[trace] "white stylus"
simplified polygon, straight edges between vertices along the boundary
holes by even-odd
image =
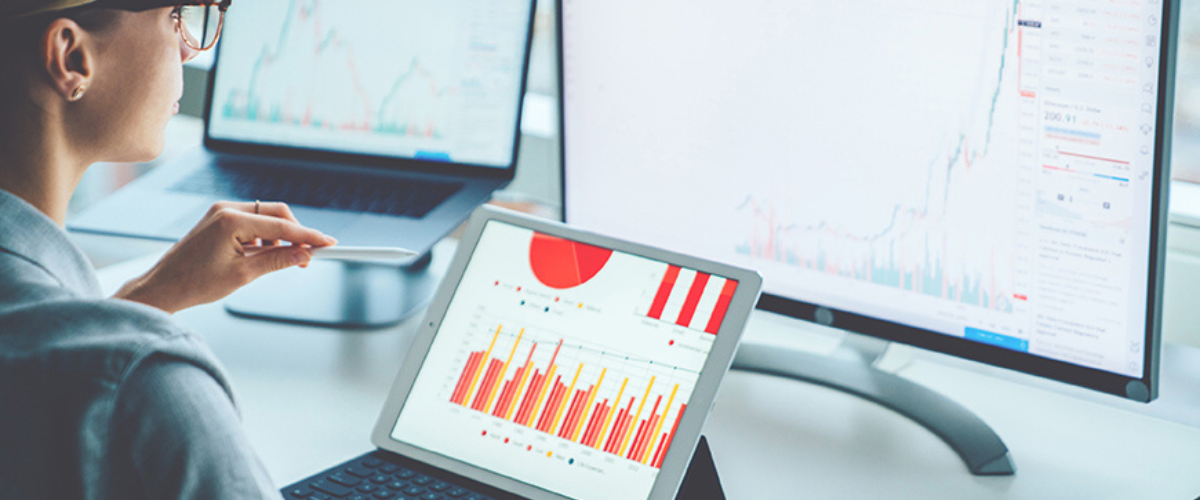
[[[395,261],[406,260],[419,255],[417,252],[407,249],[395,247],[364,247],[342,246],[332,246],[313,249],[313,258],[317,259],[334,260]]]

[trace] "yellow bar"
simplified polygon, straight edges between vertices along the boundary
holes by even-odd
[[[482,412],[487,413],[491,411],[491,407],[496,398],[498,390],[522,338],[524,331],[523,327],[519,332],[518,337],[507,359],[495,381],[492,390]]]
[[[530,360],[525,367],[522,378],[519,383],[513,397],[513,403],[504,417],[505,420],[512,420],[512,416],[516,407],[520,406],[521,397],[521,393],[524,388],[526,383],[530,377],[530,374],[533,364]]]
[[[569,402],[572,400],[574,388],[578,380],[583,365],[581,363],[578,367],[571,383],[558,407],[555,411],[549,433],[553,435],[558,431],[558,426],[561,422],[559,420],[563,413],[563,409],[568,406]]]
[[[603,446],[604,439],[608,433],[609,427],[614,415],[619,412],[620,405],[620,401],[629,379],[625,378],[621,385],[620,389],[616,398],[612,403],[612,407],[605,419],[604,423],[597,440],[593,448],[601,449]]]
[[[599,379],[589,392],[588,400],[583,409],[578,421],[579,424],[570,439],[572,441],[578,442],[578,437],[584,427],[587,420],[588,411],[592,408],[597,393],[604,379],[607,369],[603,368]]]
[[[547,400],[549,389],[554,380],[554,375],[558,365],[552,365],[547,373],[545,381],[541,393],[538,397],[537,403],[531,412],[526,421],[521,424],[533,428],[532,424],[536,419],[543,405]]]
[[[656,377],[652,376],[642,399],[639,403],[638,410],[635,416],[629,423],[629,427],[626,431],[625,436],[622,440],[618,455],[625,456],[627,451],[626,448],[630,441],[636,424],[640,417]]]
[[[639,461],[645,464],[651,456],[650,452],[656,440],[660,439],[660,434],[664,422],[678,390],[679,386],[677,383],[672,390],[665,408],[653,432],[650,436],[650,438],[642,456]]]
[[[474,391],[475,385],[481,373],[489,362],[490,354],[497,340],[503,325],[499,325],[496,331],[489,347],[482,358],[476,372],[472,377],[471,381],[468,387],[468,391],[465,396],[462,405],[468,407],[470,406],[470,402],[471,396]]]

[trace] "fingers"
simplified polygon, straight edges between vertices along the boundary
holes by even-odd
[[[336,244],[337,240],[318,231],[279,217],[242,212],[234,209],[220,211],[214,217],[214,223],[222,227],[224,232],[235,238],[237,242],[244,244],[251,244],[257,240],[282,240],[297,244],[316,246],[327,246]]]
[[[271,247],[247,256],[245,262],[247,274],[254,279],[269,273],[285,269],[292,266],[306,267],[311,260],[311,250],[305,247],[297,246],[284,246],[280,247]]]
[[[299,222],[294,215],[287,204],[282,202],[258,202],[258,215],[263,215],[282,218],[298,224]],[[251,214],[255,214],[255,202],[236,202],[222,201],[214,204],[210,210],[209,215],[214,215],[218,212],[229,209]]]
[[[210,215],[214,215],[223,210],[232,210],[252,214],[281,218],[297,224],[299,223],[287,204],[282,202],[263,202],[217,202],[210,210]],[[265,239],[260,243],[264,246],[275,246],[279,244],[279,240],[275,239]],[[251,244],[255,244],[256,240],[239,240]]]

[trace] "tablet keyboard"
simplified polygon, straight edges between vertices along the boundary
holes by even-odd
[[[284,488],[282,492],[285,500],[494,500],[494,498],[442,479],[384,460],[376,452],[352,460]]]

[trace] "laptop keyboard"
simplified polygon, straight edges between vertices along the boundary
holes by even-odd
[[[373,455],[367,455],[355,459],[282,489],[285,500],[494,500],[496,499],[396,464],[381,459]]]
[[[458,183],[353,174],[349,175],[320,171],[257,165],[239,161],[226,159],[214,167],[199,169],[173,186],[171,190],[191,193],[245,199],[280,201],[293,205],[421,218],[460,189],[463,185]]]

